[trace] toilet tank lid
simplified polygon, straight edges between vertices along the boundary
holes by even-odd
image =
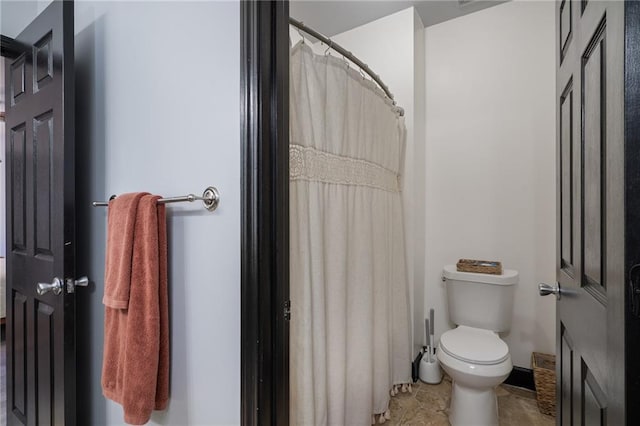
[[[456,265],[445,265],[443,273],[444,278],[452,280],[477,282],[482,283],[502,285],[515,285],[518,281],[518,272],[515,270],[504,269],[502,274],[498,275],[475,273],[457,271]]]

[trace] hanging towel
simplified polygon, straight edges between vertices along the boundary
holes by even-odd
[[[117,309],[124,309],[128,308],[132,268],[132,259],[134,235],[138,205],[141,198],[148,193],[139,192],[124,194],[110,201],[108,213],[107,248],[105,264],[105,286],[103,300],[103,305]]]
[[[108,230],[105,281],[105,334],[102,379],[102,387],[104,396],[121,404],[124,410],[124,419],[127,424],[140,425],[148,423],[152,411],[166,409],[169,396],[169,329],[167,283],[167,246],[165,206],[156,202],[161,197],[144,193],[122,195],[109,203]],[[132,227],[130,218],[134,218]]]

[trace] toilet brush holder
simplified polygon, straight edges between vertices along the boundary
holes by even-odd
[[[441,382],[443,374],[438,361],[435,353],[432,355],[430,361],[428,355],[429,354],[425,353],[422,358],[420,363],[419,370],[419,376],[420,380],[426,383],[431,384],[437,384]]]

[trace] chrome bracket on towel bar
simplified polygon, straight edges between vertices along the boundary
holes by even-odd
[[[215,187],[211,186],[206,188],[201,196],[197,196],[193,194],[189,194],[184,196],[168,197],[159,199],[158,202],[162,204],[180,202],[192,202],[198,200],[203,201],[204,207],[209,211],[214,211],[218,206],[220,200],[220,196],[218,191]],[[102,206],[108,206],[110,202],[104,201],[95,201],[91,204],[95,207]],[[110,200],[114,199],[117,196],[111,195]]]

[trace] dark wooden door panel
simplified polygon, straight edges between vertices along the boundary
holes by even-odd
[[[558,353],[560,361],[559,368],[559,392],[558,399],[560,403],[558,409],[559,421],[561,425],[606,425],[606,398],[603,385],[607,377],[601,377],[600,381],[595,377],[586,360],[580,356],[570,335],[565,326],[561,323],[560,344]]]
[[[7,360],[8,369],[7,378],[11,378],[12,380],[8,387],[9,392],[8,399],[8,410],[20,420],[24,424],[26,424],[27,410],[27,372],[28,368],[26,344],[27,340],[27,297],[13,289],[8,307],[11,306],[13,313],[11,317],[12,323],[10,336],[8,346],[14,348],[9,353]]]
[[[34,360],[37,372],[35,401],[36,405],[36,423],[39,425],[52,425],[55,418],[54,407],[55,409],[55,402],[54,398],[56,394],[54,375],[54,362],[56,361],[54,351],[56,334],[54,314],[55,308],[40,301],[36,301],[36,306],[34,318],[34,327],[36,334],[37,345]]]
[[[563,311],[560,321],[565,334],[570,337],[572,344],[571,348],[580,358],[585,359],[598,382],[605,383],[610,373],[607,361],[607,349],[606,345],[607,331],[607,323],[601,319],[606,318],[607,311],[605,306],[598,300],[587,293],[588,297],[583,294],[584,290],[577,294],[563,294],[560,301]]]
[[[36,292],[38,283],[51,283],[56,276],[62,279],[75,277],[74,264],[75,237],[74,220],[75,199],[74,150],[73,2],[54,1],[15,39],[22,52],[12,61],[7,61],[8,91],[9,99],[6,116],[7,141],[6,150],[8,242],[7,259],[7,412],[8,425],[75,425],[75,296],[64,288],[60,294]]]
[[[572,33],[572,17],[573,1],[569,0],[561,0],[559,7],[559,29],[558,34],[560,38],[559,42],[560,56],[560,60],[564,59]]]
[[[12,165],[12,172],[7,183],[10,189],[8,196],[12,208],[8,215],[11,231],[11,238],[9,240],[11,245],[10,250],[16,254],[26,254],[26,198],[25,189],[26,183],[26,126],[23,121],[9,130],[8,158]]]
[[[558,32],[556,92],[557,96],[558,239],[557,276],[562,292],[557,304],[557,331],[558,420],[561,425],[583,425],[624,424],[625,413],[624,356],[624,324],[620,322],[624,314],[624,183],[622,174],[624,169],[623,102],[624,14],[624,2],[588,2],[564,0],[556,3],[556,27]]]
[[[560,402],[558,405],[558,415],[560,418],[560,423],[564,425],[573,425],[573,404],[574,398],[573,377],[573,359],[574,355],[573,350],[573,344],[571,339],[563,324],[561,324],[560,333],[560,345],[558,353],[560,362],[558,364],[559,368],[558,381],[558,399]]]
[[[53,183],[52,174],[54,169],[53,160],[53,146],[54,138],[53,133],[54,127],[52,110],[49,110],[34,118],[33,123],[34,141],[33,145],[34,193],[34,253],[42,259],[53,261],[51,212],[51,196],[53,192]]]
[[[586,425],[600,426],[606,424],[606,397],[601,384],[596,381],[584,360],[581,360],[581,400],[583,424]]]
[[[559,172],[561,198],[560,211],[561,221],[560,225],[561,267],[566,273],[572,276],[574,275],[574,213],[573,195],[575,192],[573,175],[574,173],[574,163],[573,158],[574,154],[573,121],[573,89],[572,80],[570,80],[563,92],[560,99],[560,137],[559,141],[560,147],[560,174]]]
[[[582,88],[581,93],[582,115],[582,149],[584,161],[582,181],[583,199],[584,272],[583,283],[600,290],[606,286],[603,275],[603,267],[606,262],[602,248],[605,237],[605,226],[606,218],[604,207],[605,174],[604,169],[606,158],[605,135],[606,124],[605,117],[606,81],[605,26],[603,21],[596,31],[581,59]]]

